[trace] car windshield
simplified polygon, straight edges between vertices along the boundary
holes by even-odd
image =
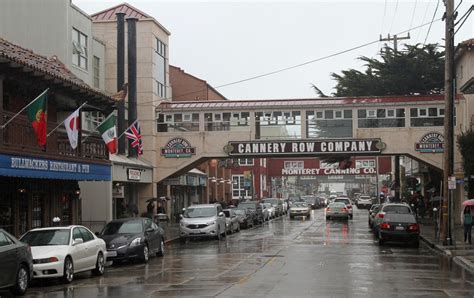
[[[346,204],[350,204],[349,199],[342,198],[338,198],[333,201],[335,202],[340,202]]]
[[[272,204],[270,203],[264,203],[263,205],[267,208],[271,208],[272,206]]]
[[[21,241],[31,246],[47,246],[52,245],[50,246],[61,245],[69,245],[70,237],[70,229],[59,229],[57,230],[47,230],[31,231],[29,232],[21,238]]]
[[[134,220],[136,221],[120,222],[112,222],[108,223],[102,232],[102,235],[127,234],[137,234],[142,232],[143,230],[143,226],[141,221],[138,221]]]
[[[336,202],[329,204],[328,208],[344,208],[345,206],[344,202]]]
[[[251,209],[255,210],[256,209],[256,205],[254,204],[248,204],[243,203],[239,204],[238,208],[241,209]]]
[[[184,217],[191,218],[199,218],[216,216],[217,215],[215,207],[203,207],[199,208],[189,208],[185,211],[184,216]]]
[[[241,209],[237,209],[235,210],[234,210],[236,214],[241,215],[245,215],[245,210]]]
[[[368,196],[360,196],[359,199],[364,200],[370,200],[370,197]]]
[[[408,206],[404,206],[394,205],[392,206],[386,206],[383,208],[383,212],[388,213],[409,214],[412,212]]]
[[[299,202],[295,202],[293,206],[294,207],[307,207],[307,204],[305,203]]]
[[[274,205],[277,205],[278,203],[278,199],[264,199],[263,202],[266,203],[270,203]]]

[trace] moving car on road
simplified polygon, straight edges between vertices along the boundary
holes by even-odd
[[[379,245],[383,245],[387,242],[400,242],[405,243],[409,242],[415,247],[419,247],[419,235],[420,231],[419,226],[414,215],[405,213],[386,213],[382,221],[379,226],[379,232],[378,237],[379,241]]]
[[[366,195],[360,195],[358,199],[356,204],[359,209],[364,208],[370,208],[372,204],[372,200],[370,196]]]
[[[202,204],[200,205],[193,205],[186,208],[180,222],[180,239],[183,243],[188,238],[214,237],[219,240],[226,236],[226,224],[225,215],[220,204]]]
[[[349,219],[349,211],[345,203],[343,202],[331,202],[327,207],[325,211],[326,220],[340,218],[347,220]]]
[[[65,227],[58,227],[38,228],[29,231],[19,240],[28,244],[31,248],[33,259],[34,278],[50,278],[57,277],[62,278],[63,282],[68,283],[72,282],[76,273],[91,270],[94,275],[102,275],[105,269],[106,251],[106,246],[105,241],[95,236],[90,230],[82,226],[73,225]]]
[[[226,232],[229,234],[240,231],[240,226],[238,218],[236,214],[235,213],[234,209],[224,209],[223,211],[225,215],[226,221]]]
[[[306,202],[295,202],[291,207],[289,211],[290,217],[290,219],[292,219],[297,216],[302,216],[306,218],[307,219],[309,219],[311,215],[311,209]]]
[[[336,197],[333,202],[341,202],[345,204],[348,211],[349,218],[352,219],[353,217],[353,207],[351,201],[346,197]]]
[[[20,241],[4,230],[0,228],[0,288],[9,288],[12,293],[19,296],[24,295],[26,292],[33,275],[33,261],[30,247],[26,244]]]
[[[311,209],[316,209],[320,206],[318,206],[318,201],[316,197],[312,195],[304,195],[306,196],[301,196],[301,197]]]
[[[158,256],[163,256],[165,251],[165,243],[164,232],[162,228],[158,226],[149,218],[126,218],[112,221],[107,224],[99,235],[106,242],[107,252],[107,260],[116,262],[129,259],[137,259],[147,264],[150,255],[155,254]]]

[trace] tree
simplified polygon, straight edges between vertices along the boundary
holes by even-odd
[[[459,149],[462,156],[464,169],[465,177],[468,177],[468,192],[469,198],[473,198],[474,192],[474,182],[471,178],[474,174],[474,131],[470,130],[462,133],[457,137],[457,141],[459,145]]]
[[[396,52],[388,47],[383,51],[380,60],[363,56],[358,59],[365,62],[367,69],[362,72],[354,69],[344,70],[340,74],[332,73],[332,78],[337,81],[336,92],[332,94],[337,97],[358,96],[408,95],[411,94],[437,94],[441,93],[444,85],[444,52],[438,50],[438,45],[434,44],[418,45],[405,45],[404,51]]]

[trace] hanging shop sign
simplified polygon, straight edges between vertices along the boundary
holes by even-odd
[[[139,169],[128,168],[127,171],[127,179],[129,180],[136,181],[140,181],[141,179],[141,170]]]
[[[166,158],[186,158],[196,154],[196,148],[191,146],[191,144],[185,139],[180,137],[176,137],[171,139],[170,139],[166,145],[166,146],[161,148],[161,155],[165,157]]]
[[[231,141],[224,147],[224,151],[231,156],[289,156],[293,155],[297,156],[319,154],[317,155],[344,154],[373,154],[380,153],[386,145],[378,139],[351,139],[349,140],[313,140],[285,141],[257,141],[237,142]]]
[[[444,136],[439,133],[435,132],[431,132],[426,134],[420,139],[420,142],[415,143],[415,150],[420,152],[423,153],[440,153],[444,152]]]
[[[0,176],[24,177],[33,178],[55,179],[70,180],[82,180],[111,181],[111,165],[101,165],[86,163],[82,163],[60,160],[52,160],[40,158],[6,155],[0,154]]]

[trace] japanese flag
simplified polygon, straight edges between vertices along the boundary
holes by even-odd
[[[72,150],[76,148],[78,144],[79,121],[80,120],[79,115],[79,109],[75,111],[69,116],[64,120],[64,123],[67,133],[71,146]]]

